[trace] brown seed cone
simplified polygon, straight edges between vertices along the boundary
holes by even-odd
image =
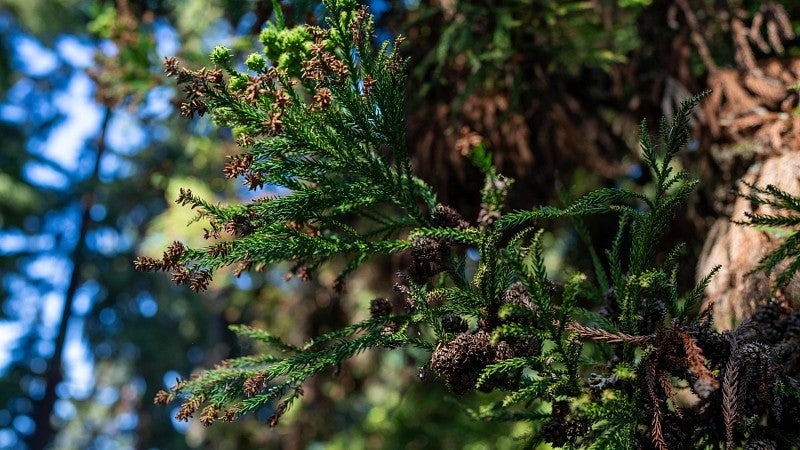
[[[432,353],[430,367],[437,375],[444,379],[448,387],[453,393],[461,395],[473,391],[481,371],[494,360],[495,352],[490,340],[490,335],[482,330],[474,334],[462,333],[449,343],[441,345]]]

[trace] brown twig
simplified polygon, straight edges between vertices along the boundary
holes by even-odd
[[[676,0],[675,4],[679,7],[685,18],[690,30],[690,37],[697,49],[698,53],[704,64],[710,72],[716,70],[717,66],[712,56],[705,39],[701,33],[702,27],[687,1],[685,0]]]
[[[726,428],[726,449],[730,450],[734,448],[734,441],[733,436],[734,428],[737,418],[738,374],[739,368],[738,353],[738,346],[735,335],[731,334],[730,339],[730,355],[726,365],[726,372],[723,381],[723,408],[724,420]]]
[[[575,322],[572,322],[566,326],[567,330],[577,333],[579,337],[612,344],[630,344],[640,346],[645,346],[649,344],[654,340],[654,336],[650,335],[644,336],[635,336],[623,333],[614,333],[601,329],[588,327]]]
[[[679,418],[683,418],[683,414],[677,403],[676,393],[672,385],[672,381],[668,373],[662,370],[658,375],[658,379],[669,400],[673,405],[676,414]]]
[[[656,378],[658,379],[656,368],[654,362],[648,363],[647,380],[648,389],[651,400],[653,403],[653,417],[651,427],[651,436],[654,446],[659,450],[667,450],[667,445],[664,439],[661,423],[661,415],[660,404],[655,389]]]
[[[719,383],[716,378],[709,369],[705,365],[705,358],[702,353],[702,349],[697,344],[696,339],[687,333],[681,332],[679,334],[682,339],[683,346],[686,356],[688,367],[688,372],[693,376],[697,378],[693,385],[695,392],[702,398],[706,398],[714,391],[719,388]]]

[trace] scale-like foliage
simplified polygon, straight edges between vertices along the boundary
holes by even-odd
[[[199,217],[209,220],[207,236],[219,242],[204,249],[188,249],[161,262],[141,259],[142,268],[171,270],[175,278],[189,283],[221,267],[237,263],[246,268],[290,260],[295,263],[295,271],[301,275],[340,254],[350,259],[349,271],[371,255],[392,253],[409,248],[407,243],[388,239],[411,227],[430,225],[421,207],[433,211],[436,201],[430,189],[411,175],[404,137],[403,88],[405,62],[395,50],[371,48],[372,20],[365,9],[357,8],[355,2],[331,2],[328,29],[299,27],[287,30],[280,20],[261,32],[266,54],[274,58],[270,66],[261,54],[253,53],[246,60],[249,73],[232,69],[232,51],[222,47],[215,48],[210,59],[222,68],[194,71],[183,68],[172,57],[165,62],[166,74],[175,77],[188,96],[181,110],[188,115],[210,113],[219,125],[232,127],[246,152],[231,158],[225,169],[226,178],[242,177],[251,190],[286,188],[289,193],[258,198],[249,203],[226,206],[212,205],[185,190],[177,201],[197,209]],[[373,225],[357,231],[345,223],[350,215],[362,216]],[[204,288],[207,280],[192,286]]]
[[[184,190],[178,201],[196,208],[209,225],[207,237],[215,242],[207,248],[189,249],[175,242],[160,259],[139,258],[139,268],[172,271],[175,280],[199,289],[207,286],[213,270],[235,263],[240,271],[281,261],[293,261],[295,273],[303,277],[337,256],[349,261],[340,280],[370,256],[406,251],[412,260],[396,290],[403,301],[401,306],[384,299],[372,300],[369,319],[294,346],[262,330],[238,327],[234,330],[267,346],[262,353],[231,359],[158,395],[161,404],[180,397],[183,405],[177,418],[188,420],[197,410],[204,425],[271,406],[273,426],[301,394],[304,381],[369,349],[415,347],[429,352],[428,366],[456,396],[476,391],[503,390],[504,398],[468,413],[483,420],[526,421],[535,424],[527,444],[549,443],[560,448],[684,448],[700,442],[713,446],[727,440],[742,443],[754,436],[768,435],[787,444],[798,433],[772,407],[800,408],[778,352],[743,353],[760,345],[743,334],[729,341],[691,313],[713,273],[683,296],[677,286],[677,265],[684,246],[669,250],[663,262],[658,262],[659,240],[696,184],[685,172],[675,172],[671,161],[689,139],[689,116],[703,94],[685,101],[671,120],[661,122],[658,143],[652,140],[644,123],[641,129],[642,160],[653,174],[654,189],[648,193],[618,188],[594,190],[562,208],[543,206],[528,211],[504,212],[505,199],[513,181],[495,172],[487,148],[477,143],[468,156],[485,175],[480,214],[474,224],[446,205],[436,205],[433,189],[412,175],[404,139],[403,106],[404,65],[395,48],[372,49],[371,17],[351,0],[330,0],[328,27],[286,29],[280,17],[261,35],[270,64],[259,53],[247,57],[248,74],[232,69],[232,51],[217,47],[211,59],[224,69],[189,71],[168,60],[165,68],[186,90],[185,113],[211,113],[219,124],[233,127],[246,153],[230,159],[225,176],[242,176],[249,187],[282,187],[286,193],[242,204],[216,207]],[[545,262],[542,235],[546,219],[574,218],[578,233],[589,246],[595,274],[572,273],[551,281]],[[581,219],[594,214],[617,214],[619,229],[603,259]],[[774,401],[760,403],[735,417],[766,418],[765,426],[728,419],[729,433],[719,432],[723,405],[732,412],[732,403],[756,391]],[[699,400],[689,406],[677,403],[677,390],[691,391]],[[748,370],[738,361],[753,357],[764,376]],[[743,389],[722,392],[721,384],[734,378]],[[477,251],[477,262],[469,262],[468,253]],[[774,194],[786,206],[792,199]]]

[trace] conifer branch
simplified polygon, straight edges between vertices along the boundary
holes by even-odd
[[[747,220],[733,222],[742,225],[747,225],[765,231],[787,235],[777,247],[763,257],[753,271],[762,271],[769,275],[783,262],[788,260],[787,266],[783,267],[775,278],[773,288],[776,290],[789,283],[800,269],[800,233],[796,232],[800,229],[800,196],[794,196],[772,185],[761,188],[750,184],[743,183],[750,189],[750,193],[738,193],[740,197],[748,199],[754,205],[767,205],[777,210],[774,214],[759,214],[752,212],[744,213]]]
[[[352,0],[325,0],[329,15],[324,26],[287,27],[277,1],[272,2],[277,21],[266,26],[260,37],[265,51],[248,56],[246,73],[234,68],[232,51],[218,46],[210,55],[215,68],[190,71],[169,58],[164,67],[185,93],[184,116],[211,114],[218,125],[232,127],[244,152],[229,158],[222,175],[239,179],[254,192],[271,185],[283,188],[281,194],[223,206],[182,189],[177,202],[197,211],[197,220],[207,222],[205,247],[189,248],[177,241],[168,247],[161,258],[141,257],[134,262],[138,269],[171,272],[174,281],[198,291],[207,288],[216,269],[233,265],[236,274],[290,260],[292,275],[307,279],[314,270],[335,259],[344,265],[333,287],[341,292],[347,276],[372,257],[405,252],[409,261],[394,286],[396,302],[377,297],[369,303],[369,318],[294,345],[266,331],[244,326],[231,327],[241,336],[262,343],[258,353],[232,358],[157,395],[158,404],[182,399],[178,418],[185,421],[197,413],[203,426],[271,407],[270,426],[275,426],[301,395],[306,381],[360,353],[378,349],[421,349],[422,361],[455,396],[500,389],[503,397],[471,413],[482,420],[535,422],[529,441],[558,447],[621,448],[675,446],[690,439],[709,446],[722,445],[718,423],[707,411],[723,411],[728,449],[739,444],[734,428],[740,421],[740,403],[750,389],[757,391],[757,412],[777,424],[774,404],[763,408],[763,397],[795,402],[797,384],[778,364],[778,354],[759,342],[748,342],[749,354],[743,355],[733,333],[727,353],[722,336],[690,314],[719,267],[681,296],[677,269],[684,247],[672,248],[664,262],[656,262],[660,242],[676,212],[698,184],[687,172],[674,170],[673,158],[690,141],[689,117],[704,93],[683,102],[673,118],[661,121],[657,138],[650,136],[645,121],[640,128],[641,161],[652,174],[652,189],[601,188],[559,207],[544,205],[506,213],[506,200],[514,182],[494,169],[492,154],[477,135],[471,136],[468,156],[485,177],[477,221],[467,221],[453,208],[437,203],[434,189],[413,175],[405,139],[404,85],[406,60],[397,52],[401,39],[374,48],[372,17]],[[787,258],[792,260],[777,281],[785,282],[800,268],[799,199],[775,188],[752,188],[747,198],[789,212],[747,215],[750,225],[788,229],[792,234],[758,266],[770,273]],[[595,280],[581,273],[548,275],[543,238],[548,219],[572,218],[595,272]],[[600,214],[618,214],[618,228],[606,252],[597,252],[583,218]],[[673,379],[683,380],[701,399],[700,406],[677,406]],[[777,313],[779,322],[769,337],[778,342],[789,329],[787,313]],[[762,374],[755,374],[742,361],[746,355]],[[684,432],[688,420],[697,420],[697,431]],[[722,395],[711,395],[721,386],[717,374],[723,370]]]

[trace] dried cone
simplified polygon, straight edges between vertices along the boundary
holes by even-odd
[[[391,302],[387,299],[383,298],[376,298],[370,301],[370,313],[371,317],[379,317],[389,315],[392,313],[392,306]]]
[[[438,376],[444,379],[449,389],[456,394],[465,394],[475,389],[475,385],[482,370],[494,360],[495,353],[488,333],[481,331],[474,334],[462,333],[449,343],[441,345],[432,353],[430,367]]]

